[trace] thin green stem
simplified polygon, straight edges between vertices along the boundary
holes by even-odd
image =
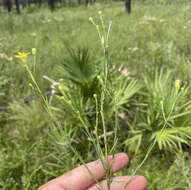
[[[31,71],[28,66],[29,65],[25,65],[25,67],[31,79],[31,80],[35,86],[44,103],[45,104],[45,108],[47,112],[53,120],[53,121],[55,125],[56,128],[56,126],[60,128],[61,128],[61,125],[60,124],[55,117],[52,112],[48,103],[48,102],[44,96],[40,88],[33,75]]]
[[[127,186],[131,181],[133,176],[136,175],[137,171],[143,166],[150,154],[157,142],[157,141],[156,137],[153,142],[149,147],[147,152],[145,156],[141,162],[136,168],[132,174],[130,178],[126,184],[124,188],[124,190],[126,190]],[[176,98],[171,108],[171,110],[167,118],[165,116],[163,102],[161,102],[161,106],[162,110],[165,123],[164,124],[161,130],[159,135],[161,135],[165,129],[168,123],[168,121],[174,109],[175,103],[176,105],[177,98]]]

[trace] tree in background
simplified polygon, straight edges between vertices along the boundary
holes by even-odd
[[[55,6],[55,0],[48,0],[48,4],[52,12],[53,10],[54,12]]]
[[[26,8],[27,4],[25,0],[21,0],[20,3],[21,1],[22,8]]]
[[[95,4],[96,0],[85,0],[85,6],[88,6],[90,3],[91,5]]]
[[[131,0],[125,0],[125,8],[126,10],[130,15],[131,11]]]
[[[28,7],[30,7],[31,3],[31,0],[26,0],[27,2]]]
[[[11,12],[12,8],[12,1],[10,0],[4,0],[4,6],[7,8],[8,12]]]
[[[18,14],[20,14],[20,4],[19,0],[15,0],[16,9]]]
[[[40,8],[42,4],[42,0],[38,0],[38,4]]]

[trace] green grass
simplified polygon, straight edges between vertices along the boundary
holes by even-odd
[[[90,131],[94,131],[95,115],[95,102],[93,97],[95,93],[101,97],[99,77],[102,73],[102,64],[104,60],[100,46],[100,42],[96,30],[88,20],[91,15],[97,23],[99,20],[98,11],[102,10],[105,21],[112,21],[112,29],[110,35],[110,45],[109,49],[110,55],[108,96],[104,105],[104,114],[108,132],[112,132],[116,117],[118,122],[118,142],[115,152],[122,151],[128,152],[132,162],[129,167],[123,174],[131,174],[144,158],[150,145],[157,141],[147,160],[138,172],[148,178],[151,190],[165,189],[170,190],[190,190],[191,172],[190,153],[191,139],[191,86],[190,82],[191,70],[191,3],[186,3],[169,5],[149,4],[145,5],[137,3],[133,5],[132,16],[123,12],[122,4],[115,3],[107,5],[98,5],[85,9],[84,7],[62,8],[52,13],[47,8],[31,11],[25,11],[20,15],[1,13],[0,30],[0,105],[7,112],[0,112],[0,188],[4,190],[35,189],[41,184],[63,173],[76,166],[80,162],[78,158],[68,145],[72,143],[85,161],[89,161],[97,158],[95,148],[84,133],[84,127],[75,113],[80,110],[80,117],[86,122]],[[63,79],[51,104],[55,116],[63,128],[53,128],[54,121],[47,112],[36,90],[31,88],[32,81],[22,64],[14,56],[16,52],[23,51],[30,52],[34,46],[37,50],[37,58],[36,71],[34,75],[43,94],[50,93],[51,83],[43,77],[45,75],[56,81]],[[69,46],[74,49],[73,55],[66,50]],[[29,68],[32,68],[32,56],[29,56]],[[89,58],[80,60],[79,55],[85,55]],[[112,144],[113,138],[108,137],[108,145]],[[99,129],[98,133],[101,137],[103,131]],[[165,129],[162,135],[158,135],[163,128]],[[102,137],[99,143],[104,144]],[[128,70],[128,77],[124,76]]]

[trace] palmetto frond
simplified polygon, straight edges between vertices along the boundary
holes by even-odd
[[[92,95],[96,92],[98,85],[97,75],[99,71],[98,72],[98,67],[93,61],[88,48],[81,48],[75,49],[71,48],[67,48],[68,52],[68,56],[63,62],[59,68],[64,80],[68,82],[72,82],[73,85],[77,85],[85,97],[92,97]]]
[[[146,101],[143,108],[143,117],[139,119],[145,122],[139,123],[134,130],[139,131],[139,134],[142,134],[143,138],[145,137],[149,138],[145,142],[149,143],[154,140],[157,144],[159,149],[166,149],[171,150],[181,148],[183,143],[187,145],[187,146],[191,146],[191,119],[190,121],[191,113],[190,88],[186,84],[182,85],[180,80],[176,80],[170,71],[166,71],[162,69],[160,71],[158,70],[152,75],[148,75],[144,76],[145,90],[144,96],[146,96]]]
[[[81,83],[85,82],[90,78],[91,78],[93,73],[94,73],[93,65],[91,65],[90,60],[90,54],[88,49],[86,48],[80,48],[76,50],[72,48],[67,48],[69,56],[66,58],[62,64],[62,70],[64,73],[63,77],[72,81],[75,83]]]
[[[135,131],[137,132],[133,132],[133,136],[131,137],[126,140],[125,140],[124,144],[129,147],[129,151],[134,151],[135,153],[135,155],[138,151],[140,147],[142,142],[143,134],[141,131]]]
[[[175,127],[166,129],[162,131],[158,131],[154,134],[152,135],[152,139],[156,139],[157,143],[158,143],[159,149],[171,149],[171,150],[175,148],[181,148],[181,144],[183,143],[188,145],[189,147],[191,140],[191,126],[189,127]]]
[[[112,84],[113,91],[112,94],[113,99],[112,100],[112,105],[117,109],[123,105],[129,103],[129,99],[136,93],[137,93],[140,88],[140,86],[137,82],[136,80],[128,78],[129,77],[119,76],[118,77],[117,76]]]

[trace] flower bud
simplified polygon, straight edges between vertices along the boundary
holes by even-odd
[[[175,87],[177,92],[178,92],[180,88],[180,84],[181,82],[178,78],[175,82]]]
[[[93,22],[93,18],[91,17],[89,17],[89,21],[92,22]]]
[[[37,49],[36,48],[32,48],[32,55],[35,56],[37,52]]]

